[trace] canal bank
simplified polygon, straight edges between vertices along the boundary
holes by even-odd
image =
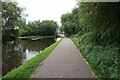
[[[34,40],[34,41],[30,39],[25,40],[21,39],[19,39],[12,41],[3,42],[2,45],[2,55],[3,53],[2,58],[2,63],[3,61],[2,66],[1,68],[0,66],[0,70],[2,70],[2,76],[6,75],[7,73],[14,69],[19,67],[19,66],[23,64],[28,60],[30,60],[30,59],[38,54],[39,54],[47,47],[56,42],[57,41],[53,38],[42,38],[44,39]]]
[[[25,78],[30,76],[32,72],[37,66],[39,63],[40,65],[40,61],[41,63],[53,50],[60,42],[62,40],[57,41],[57,42],[53,44],[49,47],[42,51],[41,54],[39,54],[26,62],[26,63],[22,65],[18,68],[15,69],[7,74],[8,75],[3,76],[3,80],[5,78]]]

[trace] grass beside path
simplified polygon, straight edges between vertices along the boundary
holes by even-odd
[[[8,79],[13,80],[27,80],[31,75],[33,71],[34,70],[35,70],[38,65],[55,49],[56,46],[57,48],[57,46],[62,40],[63,39],[60,40],[53,44],[49,47],[48,47],[39,54],[34,57],[26,62],[26,63],[22,65],[16,69],[15,69],[7,74],[8,75],[3,76],[2,80],[10,80]]]
[[[72,40],[75,44],[82,54],[82,55],[88,62],[92,70],[94,71],[95,75],[99,78],[120,78],[119,72],[120,74],[120,72],[118,67],[119,63],[118,48],[115,46],[114,45],[104,46],[97,45],[93,43],[88,40],[88,35],[90,34],[84,34],[84,35],[77,37],[79,36],[72,36],[71,38]]]

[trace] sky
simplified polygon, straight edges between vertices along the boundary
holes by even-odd
[[[57,21],[58,24],[61,25],[60,23],[60,19],[61,15],[67,13],[67,12],[71,12],[74,7],[75,7],[77,3],[76,0],[16,0],[18,3],[20,7],[22,7],[26,8],[26,9],[25,13],[28,14],[28,17],[26,17],[27,22],[28,21],[41,20],[39,21],[48,20],[52,20]]]

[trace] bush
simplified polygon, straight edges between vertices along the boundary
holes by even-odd
[[[118,56],[118,52],[119,48],[113,45],[103,47],[103,46],[96,45],[86,40],[88,40],[87,38],[88,34],[84,34],[84,35],[80,37],[75,37],[77,38],[73,37],[71,38],[72,40],[81,52],[83,56],[88,62],[91,67],[94,71],[97,77],[102,78],[120,78],[118,65],[120,65],[119,60],[118,60],[120,57]]]

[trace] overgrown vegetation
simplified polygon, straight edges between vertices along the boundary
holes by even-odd
[[[69,35],[67,36],[78,33],[81,35],[87,32],[91,32],[92,30],[91,39],[93,40],[90,40],[95,42],[95,43],[100,45],[100,44],[104,45],[101,43],[105,43],[107,42],[108,44],[117,43],[115,44],[120,44],[119,42],[120,34],[119,36],[120,32],[118,16],[120,13],[120,8],[119,3],[115,2],[111,3],[101,2],[103,3],[97,2],[93,3],[87,2],[89,3],[81,3],[77,5],[80,7],[73,9],[72,13],[68,13],[64,14],[61,16],[62,28],[66,35]]]
[[[118,51],[118,47],[116,47],[113,45],[103,47],[95,44],[91,44],[93,43],[87,41],[88,37],[87,39],[88,35],[84,34],[83,36],[77,37],[79,36],[75,37],[71,36],[73,37],[71,38],[73,42],[74,42],[77,47],[81,52],[83,56],[88,62],[90,66],[98,78],[116,78],[120,77],[119,66],[117,65],[120,65],[119,62]]]
[[[7,74],[8,75],[3,76],[2,80],[9,80],[7,79],[14,80],[25,80],[29,79],[29,78],[31,75],[33,71],[34,70],[35,70],[38,65],[52,52],[55,48],[62,40],[62,39],[53,44],[49,47],[42,51],[42,52],[31,59],[27,61],[27,62],[16,69],[15,69]]]
[[[79,2],[78,0],[78,4],[77,7],[73,9],[71,13],[67,13],[62,15],[61,18],[62,25],[61,29],[65,34],[68,37],[76,34],[75,38],[73,38],[73,40],[77,46],[82,52],[83,55],[88,61],[91,66],[97,74],[96,75],[101,78],[101,77],[108,78],[116,78],[120,77],[119,69],[120,69],[118,66],[120,66],[120,62],[119,61],[120,57],[118,52],[120,49],[120,40],[119,42],[120,34],[120,30],[119,26],[120,24],[118,18],[119,13],[120,15],[120,9],[119,2],[111,2],[113,3],[107,2],[108,3],[104,2]]]

